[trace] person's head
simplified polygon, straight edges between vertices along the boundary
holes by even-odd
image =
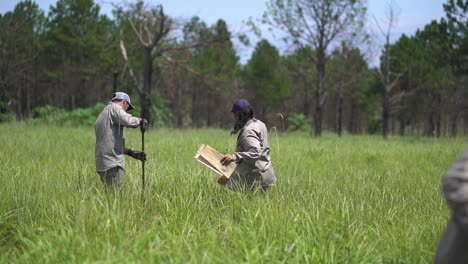
[[[113,102],[120,105],[124,108],[124,110],[128,112],[129,111],[133,110],[134,108],[131,103],[130,97],[126,93],[122,92],[117,92],[113,94],[112,102]]]
[[[233,105],[231,111],[233,114],[236,121],[234,127],[233,131],[231,131],[231,134],[236,134],[239,130],[243,128],[248,121],[253,118],[254,118],[254,111],[252,107],[248,101],[244,99],[238,99]]]

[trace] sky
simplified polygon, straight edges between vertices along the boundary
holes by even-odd
[[[232,32],[236,32],[247,29],[244,23],[251,17],[254,21],[261,18],[266,9],[267,0],[157,0],[146,0],[145,3],[156,4],[162,4],[166,14],[172,17],[188,19],[193,16],[197,16],[208,25],[214,24],[220,18],[224,19]],[[433,20],[437,20],[444,16],[443,4],[448,0],[394,0],[397,12],[397,24],[392,30],[391,42],[397,40],[403,33],[409,36],[413,35],[419,29],[423,29],[426,24]],[[382,45],[377,43],[379,38],[383,38],[378,29],[376,21],[384,28],[387,24],[387,13],[390,0],[368,0],[368,25],[376,40],[376,45]],[[12,11],[14,7],[21,0],[0,0],[0,13],[4,13],[8,11]],[[95,0],[101,7],[101,11],[111,16],[112,5],[108,2],[123,3],[119,0]],[[47,13],[50,5],[55,5],[56,0],[35,0],[39,7]],[[251,47],[242,47],[236,43],[239,55],[241,58],[248,58],[253,48]],[[271,41],[275,46],[281,46],[281,41],[270,34],[267,33],[264,37]],[[259,40],[252,37],[252,43]]]

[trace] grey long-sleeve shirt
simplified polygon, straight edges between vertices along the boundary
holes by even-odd
[[[125,168],[124,161],[125,139],[125,127],[132,127],[134,128],[139,126],[140,119],[129,114],[120,105],[110,102],[100,114],[96,121],[95,129],[96,141],[95,151],[96,169],[99,173],[118,166],[123,168]]]
[[[243,129],[239,133],[237,141],[236,151],[234,154],[234,160],[238,165],[236,171],[241,177],[245,177],[248,182],[255,180],[260,175],[263,185],[267,186],[272,185],[276,182],[275,174],[271,162],[270,153],[271,149],[268,143],[268,132],[264,123],[254,118],[247,122]]]

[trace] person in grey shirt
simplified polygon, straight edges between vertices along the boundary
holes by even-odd
[[[236,151],[232,154],[225,154],[220,162],[225,165],[234,162],[238,164],[235,171],[227,181],[220,177],[219,183],[226,186],[231,189],[245,188],[246,189],[255,190],[260,186],[264,192],[270,186],[274,185],[276,181],[276,177],[273,168],[270,156],[270,147],[268,143],[268,131],[265,124],[254,117],[254,111],[249,102],[244,99],[239,99],[233,105],[231,110],[236,121],[231,136],[238,133]]]
[[[448,263],[452,264],[463,263],[468,263],[468,148],[455,163],[454,163],[445,176],[442,181],[442,189],[448,206],[451,212],[451,217],[447,225],[445,232],[439,242],[434,261],[437,264],[443,264]]]
[[[122,186],[124,182],[125,172],[124,154],[128,155],[136,159],[146,161],[146,153],[125,148],[125,127],[137,128],[139,125],[143,132],[147,126],[147,120],[130,115],[127,111],[130,111],[135,108],[131,105],[130,97],[125,92],[118,92],[114,94],[111,102],[107,105],[97,118],[95,126],[96,143],[95,148],[95,152],[96,170],[100,176],[102,182],[109,186],[113,185]]]

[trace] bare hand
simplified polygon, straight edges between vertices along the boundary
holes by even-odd
[[[230,163],[234,161],[234,158],[232,154],[225,154],[221,160],[220,162],[224,165],[228,165]]]

